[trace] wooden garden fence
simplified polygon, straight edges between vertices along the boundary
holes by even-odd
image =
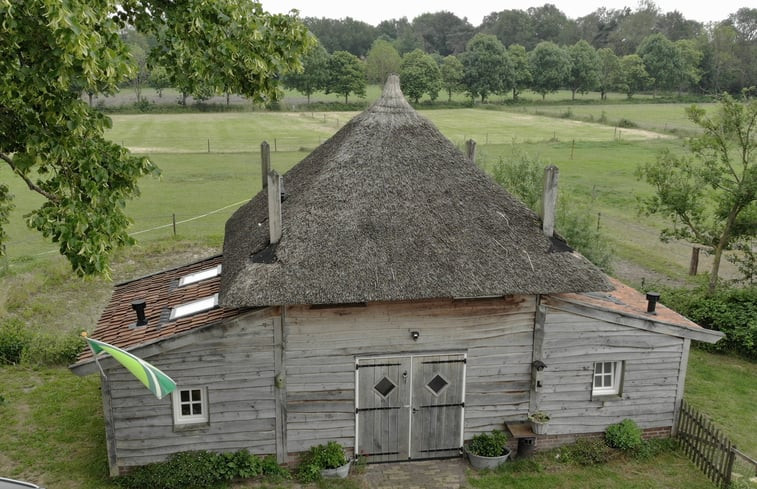
[[[685,453],[703,472],[717,487],[726,488],[730,485],[733,476],[734,464],[737,458],[749,465],[753,474],[757,475],[757,461],[736,449],[731,440],[724,435],[702,414],[698,412],[684,400],[681,404],[676,433],[676,437]],[[748,477],[752,474],[741,474]]]

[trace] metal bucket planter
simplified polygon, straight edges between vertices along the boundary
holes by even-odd
[[[321,474],[323,478],[345,478],[348,476],[352,461],[353,460],[349,460],[346,464],[336,468],[332,469],[322,469]]]
[[[503,455],[495,457],[489,457],[477,455],[472,453],[466,449],[467,456],[472,467],[476,469],[493,469],[503,464],[509,457],[511,452],[509,448],[505,448]]]
[[[539,422],[537,422],[533,420],[531,420],[531,425],[533,433],[537,435],[546,435],[547,427],[547,423]]]

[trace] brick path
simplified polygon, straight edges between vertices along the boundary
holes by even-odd
[[[361,468],[358,474],[350,475],[358,480],[364,489],[453,489],[468,488],[466,474],[467,464],[464,458],[381,464],[370,464]]]

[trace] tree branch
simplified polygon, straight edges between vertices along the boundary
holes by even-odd
[[[14,173],[23,179],[27,185],[29,189],[38,193],[46,198],[52,202],[57,203],[61,200],[57,196],[48,192],[41,188],[32,181],[17,168],[14,163],[12,159],[4,153],[0,152],[0,158],[4,161],[10,166]]]

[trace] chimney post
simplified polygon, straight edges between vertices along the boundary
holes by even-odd
[[[544,171],[544,189],[542,201],[542,209],[543,231],[546,237],[552,237],[554,233],[556,210],[559,170],[557,166],[553,165],[548,165]]]
[[[269,224],[270,242],[272,244],[278,243],[282,234],[282,219],[281,196],[281,190],[282,178],[276,171],[269,170],[266,175],[267,179]]]
[[[476,156],[476,141],[472,139],[470,139],[466,141],[466,155],[467,157],[471,162],[475,164]]]
[[[261,164],[262,186],[263,190],[267,187],[268,179],[267,175],[271,168],[270,161],[270,147],[267,141],[263,141],[261,144]]]

